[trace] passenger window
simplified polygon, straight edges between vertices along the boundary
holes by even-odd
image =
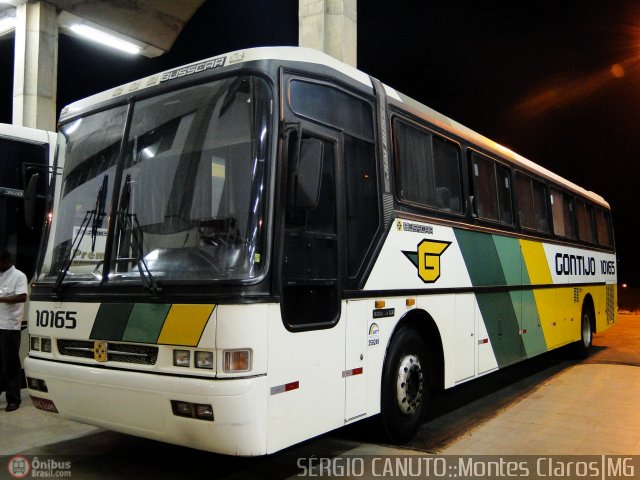
[[[609,213],[599,209],[596,209],[596,224],[597,238],[598,244],[602,246],[609,247],[613,246],[612,230],[611,225],[611,219]]]
[[[559,236],[571,239],[575,238],[573,199],[558,190],[552,188],[550,196],[552,211],[554,233]]]
[[[478,217],[495,221],[510,225],[513,224],[513,212],[511,194],[511,182],[509,169],[504,166],[498,164],[489,158],[472,152],[471,156],[472,174],[473,184],[475,196],[475,206]]]
[[[460,159],[459,148],[456,144],[425,129],[419,128],[396,118],[393,123],[395,154],[396,186],[399,199],[446,212],[460,213],[462,211],[460,171]]]
[[[578,230],[578,238],[582,241],[590,243],[594,243],[593,214],[593,208],[589,205],[577,199],[576,204],[576,219]]]
[[[516,192],[518,203],[518,212],[520,224],[522,228],[534,230],[544,233],[548,233],[549,229],[546,198],[546,189],[544,184],[529,177],[518,173],[516,176]]]

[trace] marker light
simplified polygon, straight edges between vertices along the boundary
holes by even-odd
[[[41,348],[42,352],[44,352],[51,353],[52,349],[52,346],[51,339],[47,337],[45,337],[41,339]]]
[[[40,351],[40,337],[36,337],[32,336],[30,338],[30,349],[34,351]]]
[[[223,369],[225,373],[244,372],[249,371],[251,367],[250,363],[251,361],[251,357],[250,350],[226,350],[224,353],[224,362]]]
[[[131,54],[138,54],[141,52],[141,48],[134,44],[126,41],[102,31],[84,24],[73,24],[70,28],[74,33],[87,39],[118,50]]]
[[[174,350],[174,366],[185,367],[190,367],[190,350]]]

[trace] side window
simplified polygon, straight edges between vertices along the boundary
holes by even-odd
[[[489,158],[472,152],[471,157],[471,164],[473,184],[475,195],[475,206],[477,210],[477,215],[481,218],[497,221],[509,225],[513,224],[513,212],[511,194],[511,182],[509,169],[504,166],[498,164]]]
[[[378,181],[374,139],[374,118],[372,105],[363,99],[331,85],[292,79],[290,83],[289,102],[292,110],[298,115],[334,128],[342,132],[344,143],[344,177],[345,181],[347,254],[348,271],[350,279],[356,277],[367,253],[380,223],[379,214]]]
[[[378,193],[378,185],[376,171],[374,144],[345,134],[344,141],[346,196],[347,235],[348,243],[347,248],[348,270],[350,278],[356,277],[372,239],[379,226]]]
[[[546,233],[549,233],[549,224],[547,200],[548,197],[546,192],[546,188],[544,184],[535,180],[532,180],[533,193],[535,228],[539,231]]]
[[[402,200],[442,211],[458,213],[462,211],[460,171],[460,157],[458,145],[427,130],[418,127],[396,118],[393,123],[395,156],[396,185],[398,197]]]
[[[573,199],[559,190],[552,188],[550,196],[552,211],[554,233],[559,236],[571,239],[575,238]]]
[[[544,233],[548,233],[549,229],[546,198],[546,189],[544,184],[527,176],[518,173],[516,176],[516,192],[518,203],[518,212],[521,228],[535,230]]]
[[[593,208],[588,204],[577,199],[576,204],[576,219],[578,234],[578,238],[582,241],[590,243],[594,243],[593,214]]]
[[[326,85],[294,79],[290,83],[290,101],[291,109],[299,115],[324,124],[341,128],[345,133],[372,141],[374,137],[372,109],[370,104],[337,88]]]
[[[611,221],[610,215],[609,213],[599,209],[596,209],[596,224],[597,238],[598,244],[605,247],[609,247],[613,246],[613,239]]]

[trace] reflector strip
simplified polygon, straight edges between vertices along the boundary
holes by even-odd
[[[271,387],[271,395],[273,395],[287,392],[293,390],[294,390],[299,388],[299,381],[295,381],[287,384]]]
[[[361,367],[353,369],[349,370],[346,370],[342,372],[342,378],[345,378],[351,376],[358,375],[363,373],[363,368]]]
[[[485,344],[489,343],[489,339],[487,338],[483,339],[482,339],[478,341],[478,344]]]
[[[518,331],[520,332],[519,333],[520,335],[525,334],[527,333],[527,329],[522,329]]]

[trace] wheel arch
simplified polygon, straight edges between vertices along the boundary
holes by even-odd
[[[418,333],[425,343],[428,358],[430,386],[439,390],[444,390],[444,354],[442,338],[436,323],[432,316],[426,311],[422,309],[413,309],[405,314],[398,322],[395,327],[387,347],[387,352],[385,352],[385,363],[387,358],[388,350],[394,339],[400,329],[408,328],[412,328]]]

